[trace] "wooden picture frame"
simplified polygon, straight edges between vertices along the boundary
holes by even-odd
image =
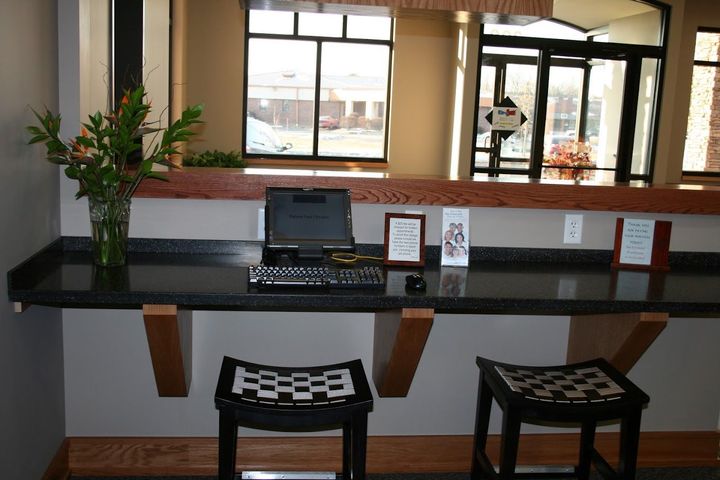
[[[385,213],[384,249],[383,262],[386,265],[423,267],[425,263],[425,222],[426,216],[421,214]]]
[[[652,220],[643,220],[617,218],[616,225],[613,261],[611,267],[621,269],[656,270],[669,271],[669,248],[672,223],[668,221]],[[635,245],[628,245],[628,232],[626,232],[626,222],[633,222],[638,225],[641,231],[637,234],[638,240]],[[644,260],[636,262],[628,260],[628,257],[644,258]],[[648,223],[653,225],[652,232],[647,231]],[[629,255],[628,250],[634,250]]]

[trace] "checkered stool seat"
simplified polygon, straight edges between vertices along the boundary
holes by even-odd
[[[373,398],[360,360],[331,365],[300,368],[259,365],[224,356],[215,395],[215,405],[219,412],[219,480],[230,480],[234,478],[235,472],[238,424],[245,424],[255,427],[270,427],[274,429],[328,428],[343,425],[343,479],[364,480],[367,436],[367,415],[373,404]]]
[[[635,477],[637,451],[640,429],[641,410],[650,398],[603,358],[570,365],[539,367],[512,365],[478,357],[476,362],[480,369],[472,469],[472,480],[487,478],[514,479],[521,423],[535,421],[576,423],[581,425],[581,443],[578,463],[572,476],[587,480],[592,463],[605,478],[631,479]],[[615,470],[594,448],[594,437],[597,421],[620,420],[620,464]],[[497,474],[485,452],[490,414],[493,397],[503,411],[499,470]],[[548,473],[547,476],[558,477],[558,473]]]

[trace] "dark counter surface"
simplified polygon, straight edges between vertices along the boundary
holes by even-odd
[[[8,273],[8,297],[10,301],[66,307],[115,308],[138,308],[145,304],[170,304],[194,309],[290,311],[294,310],[365,311],[404,308],[432,308],[439,312],[478,313],[559,314],[637,312],[666,312],[676,315],[712,315],[720,312],[720,254],[671,253],[671,269],[668,273],[610,269],[610,251],[532,249],[472,248],[470,268],[439,267],[437,247],[429,247],[426,268],[386,268],[387,285],[385,290],[248,289],[247,265],[260,262],[261,242],[132,239],[126,267],[100,268],[93,265],[87,238],[62,237]],[[418,271],[424,274],[428,289],[421,293],[405,291],[405,275]],[[360,246],[368,253],[381,255],[381,246]]]

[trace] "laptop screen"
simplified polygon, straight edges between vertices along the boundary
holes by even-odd
[[[323,251],[336,250],[345,251],[354,249],[354,241],[352,230],[350,191],[346,189],[323,189],[268,187],[266,193],[265,243],[267,249],[288,251],[302,257],[306,255],[313,256],[322,255]]]

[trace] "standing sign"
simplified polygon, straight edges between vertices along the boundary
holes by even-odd
[[[441,243],[441,265],[446,266],[460,266],[467,267],[469,263],[470,253],[470,244],[469,209],[457,208],[443,208],[442,238]]]
[[[618,218],[616,222],[615,247],[612,266],[616,268],[629,268],[663,270],[669,270],[669,247],[671,227],[671,222],[646,219],[628,219]]]
[[[425,261],[425,215],[393,213],[385,213],[384,265],[423,266]]]

